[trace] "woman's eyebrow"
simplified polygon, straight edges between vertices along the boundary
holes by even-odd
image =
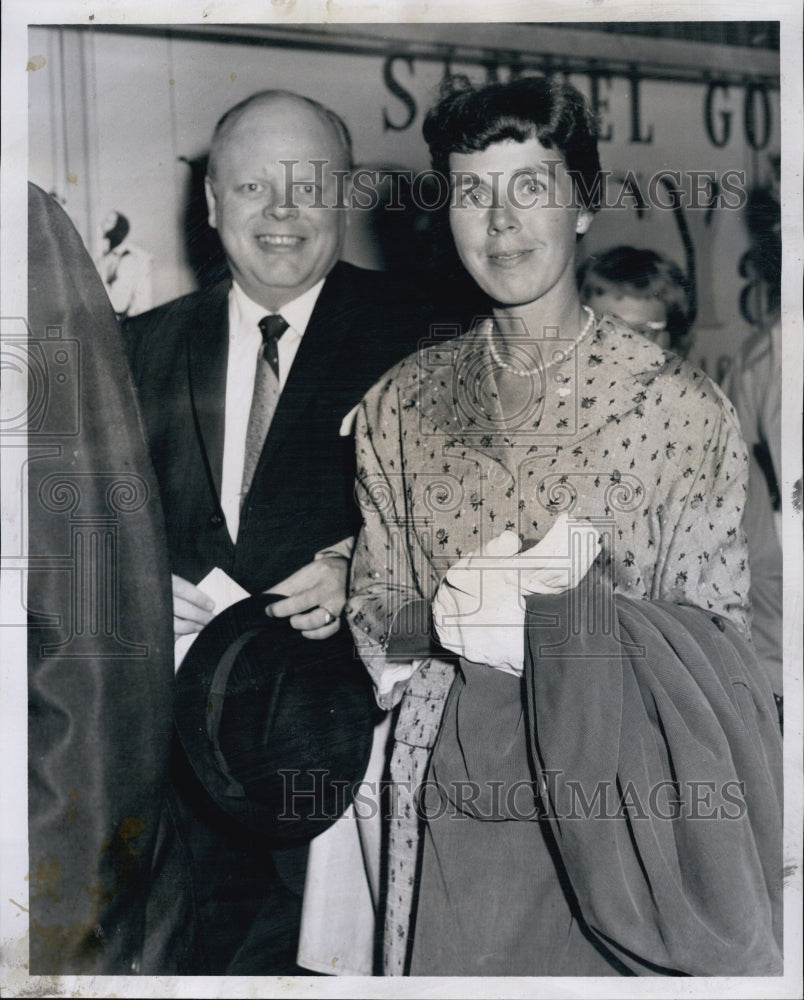
[[[561,158],[556,157],[555,159],[551,159],[531,165],[525,165],[516,169],[513,173],[514,176],[525,173],[537,174],[549,176],[553,174],[558,166],[562,164]]]
[[[472,186],[478,186],[484,183],[480,175],[472,171],[458,170],[449,172],[452,184],[460,184],[460,186],[467,186],[471,183]]]

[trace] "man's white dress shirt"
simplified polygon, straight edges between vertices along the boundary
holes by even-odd
[[[238,532],[246,437],[252,400],[257,359],[264,343],[258,323],[270,312],[249,298],[236,282],[232,284],[228,304],[229,337],[225,404],[225,425],[221,493],[221,504],[231,538],[236,543]],[[283,306],[279,312],[289,325],[278,342],[280,395],[284,387],[299,346],[324,283],[323,279],[300,296]]]

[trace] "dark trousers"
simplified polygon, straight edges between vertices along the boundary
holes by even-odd
[[[183,851],[189,871],[198,931],[197,966],[189,974],[220,975],[311,975],[296,964],[301,908],[308,849],[307,845],[271,850],[265,838],[241,825],[224,813],[209,797],[195,775],[177,739],[173,747],[170,772],[172,802],[176,825],[177,847]]]

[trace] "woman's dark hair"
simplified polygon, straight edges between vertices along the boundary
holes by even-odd
[[[597,145],[597,130],[595,120],[582,95],[570,84],[543,77],[523,77],[508,83],[495,83],[476,89],[464,77],[450,78],[442,87],[442,100],[424,117],[423,134],[429,148],[434,169],[449,177],[449,154],[483,151],[494,143],[510,140],[522,142],[535,138],[544,146],[559,153],[572,178],[579,201],[578,206],[595,211],[599,207],[602,178]]]

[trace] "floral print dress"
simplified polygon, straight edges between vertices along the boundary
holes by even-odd
[[[703,373],[608,316],[598,320],[595,333],[576,349],[551,338],[539,342],[543,363],[532,371],[529,401],[515,417],[504,418],[494,380],[498,369],[478,328],[460,339],[432,341],[391,370],[365,397],[357,421],[358,492],[364,520],[354,556],[348,616],[357,646],[374,680],[382,708],[399,707],[389,771],[394,790],[389,843],[384,944],[385,973],[404,973],[416,877],[419,835],[415,793],[423,781],[454,671],[452,664],[436,658],[400,661],[387,655],[388,639],[399,614],[412,600],[431,599],[451,564],[506,529],[519,533],[526,548],[541,539],[561,511],[593,520],[604,539],[600,558],[609,569],[615,589],[631,597],[695,605],[726,616],[747,632],[748,568],[741,522],[746,493],[747,455],[731,403]]]

